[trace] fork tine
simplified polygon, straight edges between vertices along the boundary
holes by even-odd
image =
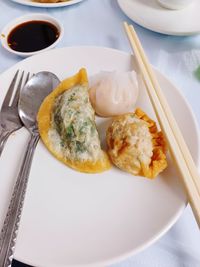
[[[3,102],[2,107],[2,108],[8,106],[11,98],[12,96],[12,94],[14,90],[15,85],[19,71],[18,69],[17,71],[13,79],[14,80],[12,80],[6,95]]]
[[[17,106],[18,104],[19,97],[22,84],[24,74],[24,70],[21,75],[19,83],[18,83],[16,91],[12,102],[11,106]],[[26,84],[27,81],[27,77],[25,82]]]
[[[30,73],[28,71],[27,76],[25,82],[24,86],[26,83],[27,83],[30,78]]]

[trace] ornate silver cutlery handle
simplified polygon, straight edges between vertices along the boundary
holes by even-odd
[[[26,189],[29,175],[32,161],[34,152],[39,139],[38,133],[32,134],[25,153],[24,157],[17,179],[12,196],[8,210],[5,218],[2,230],[0,234],[0,267],[6,267],[11,266],[14,250],[17,234],[18,229],[21,216]]]

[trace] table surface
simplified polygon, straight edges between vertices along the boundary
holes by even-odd
[[[62,22],[65,30],[64,38],[60,42],[57,47],[61,47],[83,45],[91,45],[109,47],[130,52],[130,48],[123,31],[122,22],[125,21],[134,25],[145,50],[151,63],[156,67],[171,80],[186,98],[196,117],[198,123],[200,126],[200,79],[194,74],[200,64],[200,35],[184,37],[169,36],[152,32],[137,25],[126,17],[120,9],[116,0],[85,0],[78,4],[66,7],[58,8],[37,8],[20,5],[9,0],[0,0],[0,8],[1,12],[0,21],[0,30],[11,20],[27,13],[45,13],[53,16]],[[172,228],[159,240],[144,251],[121,262],[115,264],[109,267],[126,267],[130,266],[143,267],[200,267],[200,235],[199,230],[195,221],[190,207],[188,206],[180,218]],[[6,51],[0,45],[0,72],[4,71],[23,59]],[[26,266],[16,261],[12,265],[16,267]]]

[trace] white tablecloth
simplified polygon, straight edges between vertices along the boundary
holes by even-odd
[[[110,47],[130,52],[130,48],[121,23],[125,20],[132,23],[120,10],[116,0],[85,0],[79,4],[62,8],[54,8],[50,9],[42,8],[35,8],[21,5],[8,0],[0,0],[0,29],[11,20],[27,13],[47,13],[58,19],[63,23],[65,31],[64,37],[57,47],[80,45],[93,45]],[[200,81],[195,77],[194,72],[200,64],[200,36],[182,37],[168,36],[152,32],[137,25],[135,25],[138,34],[149,58],[152,64],[158,68],[163,73],[176,85],[187,99],[200,125]],[[111,267],[126,267],[130,266],[139,267],[200,267],[200,233],[193,216],[190,207],[188,206],[176,224],[158,241],[142,252],[137,255],[115,264]],[[23,59],[7,52],[0,45],[0,73]]]

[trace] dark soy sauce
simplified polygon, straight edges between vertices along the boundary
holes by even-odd
[[[7,40],[8,44],[10,48],[16,51],[23,52],[32,52],[40,50],[45,48],[49,46],[55,42],[58,39],[59,35],[59,30],[52,24],[46,21],[30,21],[21,24],[14,28],[9,34]]]

